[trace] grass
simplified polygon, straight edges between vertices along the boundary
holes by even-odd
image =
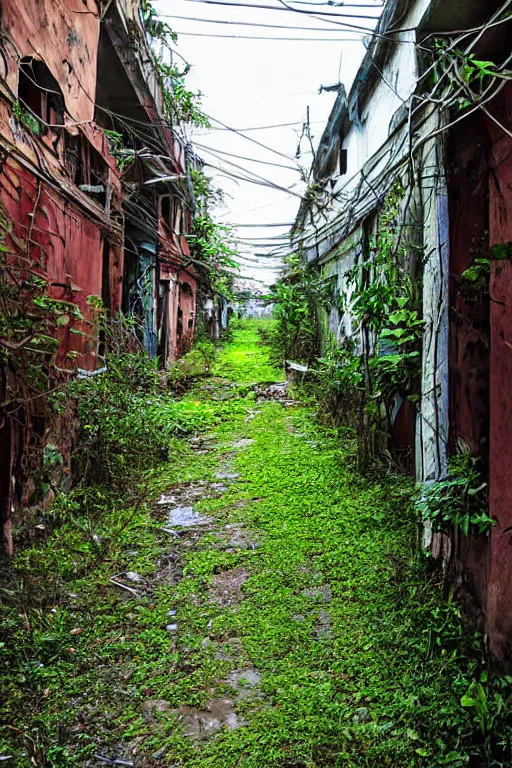
[[[435,768],[443,766],[510,766],[510,678],[492,678],[486,667],[482,639],[465,623],[455,602],[443,602],[422,557],[415,552],[416,522],[411,503],[411,485],[403,478],[385,474],[380,482],[356,474],[351,441],[317,425],[311,406],[284,408],[277,402],[255,402],[251,385],[283,378],[270,364],[254,323],[243,324],[217,357],[212,378],[188,393],[182,407],[206,416],[199,422],[208,451],[199,454],[187,441],[174,441],[172,459],[148,471],[142,500],[120,497],[99,488],[77,490],[57,499],[52,515],[58,523],[49,534],[38,529],[31,544],[18,553],[3,592],[1,651],[3,657],[0,702],[0,756],[12,754],[15,766],[97,766],[93,754],[134,760],[135,766],[182,766],[188,768],[261,768],[341,766],[348,768]],[[237,706],[247,725],[198,744],[186,737],[171,710],[183,705],[202,708],[209,699],[234,695],[226,679],[231,670],[255,668],[261,673],[260,696],[246,698]],[[163,532],[161,518],[151,499],[192,482],[213,482],[219,470],[240,474],[221,496],[201,499],[194,507],[216,521],[202,536],[186,536],[187,546],[180,545]],[[216,577],[244,569],[243,601],[228,606],[211,599]],[[259,546],[247,549],[225,546],[226,525],[239,525]],[[112,586],[109,579],[130,570],[141,577],[138,598]],[[463,707],[460,700],[479,683],[483,692],[478,703]],[[177,610],[178,633],[168,632],[169,610]],[[147,704],[163,701],[163,711],[148,715]],[[235,641],[234,657],[218,652]],[[234,450],[233,440],[248,439],[244,449]]]

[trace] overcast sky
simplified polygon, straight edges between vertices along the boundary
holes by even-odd
[[[211,118],[211,130],[195,129],[188,132],[198,152],[213,168],[207,169],[225,193],[225,207],[217,211],[218,219],[237,226],[242,276],[256,278],[269,283],[275,279],[280,260],[267,256],[287,233],[295,217],[305,186],[297,169],[297,162],[308,171],[312,157],[307,138],[300,141],[300,158],[295,158],[308,106],[313,138],[318,142],[336,97],[336,92],[319,92],[320,85],[331,86],[341,81],[349,89],[364,54],[362,39],[369,32],[349,30],[340,24],[345,23],[374,28],[372,18],[332,17],[331,21],[316,20],[311,14],[315,12],[357,14],[377,18],[381,5],[373,0],[349,0],[355,7],[331,7],[326,3],[286,2],[304,13],[232,6],[237,0],[223,0],[231,5],[216,5],[197,0],[159,0],[155,5],[162,18],[179,34],[177,50],[193,65],[186,82],[191,89],[202,91],[202,108]],[[235,179],[230,175],[247,175],[247,170],[281,187],[283,191]],[[279,0],[245,0],[252,3],[284,9]],[[222,123],[241,132],[271,149],[266,149],[242,136],[223,128]],[[238,21],[244,25],[188,20],[176,16],[201,20]],[[265,129],[259,127],[279,125],[284,123],[297,123],[293,126]],[[309,38],[295,41],[271,39],[284,37]],[[280,29],[252,24],[285,26]],[[247,159],[241,159],[220,153],[230,153]],[[257,160],[282,166],[260,164]],[[284,226],[268,227],[275,223]]]

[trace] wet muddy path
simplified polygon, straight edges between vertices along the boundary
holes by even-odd
[[[421,583],[412,563],[416,520],[410,502],[410,484],[391,475],[369,481],[356,474],[350,436],[343,438],[317,425],[313,407],[298,402],[269,361],[254,324],[237,329],[233,341],[221,350],[212,375],[185,396],[191,409],[205,414],[205,427],[181,442],[170,462],[152,473],[153,496],[143,516],[118,531],[118,555],[106,557],[96,571],[65,581],[66,596],[39,616],[44,635],[27,667],[34,696],[26,701],[38,716],[24,737],[30,748],[14,764],[22,766],[172,766],[176,768],[262,768],[340,766],[358,767],[460,765],[434,762],[434,752],[455,750],[436,722],[440,707],[457,708],[459,693],[452,688],[456,655],[445,656],[440,639],[447,626],[452,639],[458,619],[438,611],[429,586]]]

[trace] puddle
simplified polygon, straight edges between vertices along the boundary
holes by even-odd
[[[236,714],[233,700],[225,698],[212,699],[206,703],[204,710],[197,709],[184,705],[173,711],[187,736],[192,739],[207,739],[224,727],[231,731],[241,727],[243,723]]]
[[[167,525],[174,527],[192,527],[202,525],[207,525],[212,522],[212,518],[200,515],[199,513],[194,510],[192,506],[184,506],[182,507],[176,507],[170,510],[168,514]]]
[[[242,566],[214,575],[212,581],[212,585],[210,590],[213,600],[223,607],[229,607],[235,605],[243,600],[244,596],[242,592],[242,587],[249,577],[249,573]]]

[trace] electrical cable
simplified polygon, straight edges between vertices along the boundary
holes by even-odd
[[[298,42],[296,41],[309,42],[327,42],[344,43],[357,42],[357,40],[345,38],[321,38],[299,37],[273,37],[250,35],[236,35],[208,33],[201,33],[177,31],[177,34],[184,36],[215,38],[242,40],[264,40],[268,42],[276,41],[280,42],[287,41]]]
[[[351,15],[343,13],[323,11],[311,11],[295,9],[291,7],[288,9],[275,6],[243,2],[232,2],[229,0],[187,0],[188,2],[199,3],[199,2],[212,5],[228,6],[234,8],[252,8],[276,11],[290,10],[307,14],[314,13],[320,16],[342,18],[348,17],[355,18],[368,18],[377,20],[379,17],[367,16],[358,16],[357,14]],[[351,5],[350,7],[360,8],[363,7],[369,7],[373,8],[375,6]],[[376,10],[381,11],[381,7],[377,7]],[[343,7],[349,7],[349,6],[343,3]]]
[[[206,19],[198,17],[194,17],[169,14],[159,14],[159,18],[169,18],[203,23],[222,24],[241,26],[260,27],[274,29],[285,29],[305,31],[330,32],[334,33],[337,31],[330,28],[282,25],[278,25],[254,22],[232,20],[230,19]],[[349,16],[349,18],[371,18],[377,21],[379,17],[369,17]],[[282,9],[275,8],[277,11]]]
[[[224,155],[238,159],[244,160],[257,163],[289,170],[296,172],[300,172],[298,167],[288,166],[281,164],[256,159],[227,152],[216,148],[212,148],[194,141],[194,145],[198,147],[202,151],[207,151],[216,154]]]
[[[297,121],[293,122],[273,125],[261,126],[256,126],[244,127],[236,129],[231,129],[220,127],[216,127],[212,126],[205,132],[208,133],[215,131],[236,130],[240,132],[252,131],[259,130],[263,130],[303,125],[304,121]],[[317,124],[325,124],[325,121],[313,121],[310,125]],[[201,136],[207,134],[200,134]]]
[[[205,113],[208,119],[218,123],[226,129],[236,134],[241,136],[247,140],[263,148],[295,163],[295,159],[290,156],[276,150],[251,137],[245,136],[242,132],[227,125],[221,121],[214,117]]]

